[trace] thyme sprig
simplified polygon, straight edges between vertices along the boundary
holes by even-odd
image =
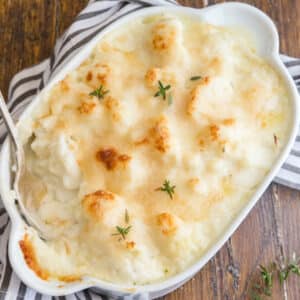
[[[124,241],[126,238],[126,237],[130,231],[130,228],[131,230],[132,226],[123,227],[119,226],[116,226],[116,231],[118,232],[111,234],[114,236],[121,236]]]
[[[108,92],[109,94],[109,90],[105,90],[103,85],[100,85],[98,89],[96,89],[89,94],[90,96],[94,96],[98,98],[100,101]]]
[[[158,84],[158,90],[154,95],[154,97],[158,97],[161,96],[163,100],[166,100],[167,98],[167,92],[171,87],[171,85],[169,84],[165,86],[163,84],[159,79]],[[171,105],[173,101],[173,98],[171,93],[169,93],[168,96],[168,105]]]
[[[290,274],[291,273],[296,274],[294,275],[300,276],[300,267],[299,262],[290,262],[286,267],[281,270],[278,271],[278,273],[280,284],[283,284],[284,281],[287,280]]]
[[[262,265],[259,266],[260,272],[260,276],[259,281],[254,284],[251,291],[251,300],[261,300],[266,298],[264,297],[270,297],[272,294],[272,289],[275,276],[277,274],[276,279],[277,277],[281,286],[289,277],[292,273],[300,277],[300,259],[294,259],[284,267],[280,267],[277,263],[273,262],[270,266],[267,267]]]
[[[202,76],[193,76],[189,79],[192,81],[196,81],[197,80],[202,79]]]
[[[116,228],[116,232],[111,235],[113,236],[120,236],[120,241],[121,239],[125,240],[127,235],[128,235],[132,227],[131,225],[127,226],[123,226],[125,227],[118,226],[114,227]],[[130,220],[128,211],[129,210],[125,209],[125,223],[128,224]]]
[[[156,189],[156,191],[162,191],[167,193],[172,200],[173,198],[173,196],[175,192],[175,188],[176,186],[174,185],[172,186],[169,180],[165,180],[162,186]]]

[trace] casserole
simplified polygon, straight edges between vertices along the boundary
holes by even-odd
[[[278,40],[271,22],[260,13],[255,10],[244,5],[232,4],[227,4],[209,8],[204,10],[198,11],[190,9],[183,9],[173,8],[174,12],[179,10],[193,16],[202,18],[210,23],[229,26],[238,24],[242,20],[245,27],[256,32],[260,32],[264,33],[257,39],[259,54],[269,60],[272,65],[282,74],[287,85],[295,106],[293,109],[293,123],[287,144],[284,148],[277,162],[248,204],[236,219],[223,237],[196,265],[180,275],[175,276],[161,284],[148,285],[141,287],[137,287],[137,291],[152,291],[151,296],[159,296],[154,292],[161,288],[163,292],[167,292],[167,288],[173,288],[183,280],[192,275],[216,250],[225,241],[249,210],[278,169],[288,151],[295,133],[297,113],[296,93],[295,89],[280,62],[278,55]],[[37,289],[43,292],[52,294],[55,293],[67,293],[73,289],[79,289],[85,285],[96,285],[97,281],[90,279],[85,279],[80,283],[69,284],[55,292],[55,283],[47,282],[39,286],[33,286]],[[15,245],[24,233],[21,229],[20,217],[19,224],[17,215],[11,215],[13,223],[12,236],[10,243],[10,249],[14,249],[19,248]],[[74,64],[80,63],[89,50],[100,37],[98,35],[73,61]],[[44,90],[50,89],[53,84],[63,77],[70,69],[74,67],[69,64],[61,73],[60,72]],[[141,11],[131,17],[154,14],[163,11],[163,8],[154,8]],[[16,262],[16,257],[12,255],[12,251],[10,251],[10,255],[13,266],[21,278],[30,285],[26,279],[29,276],[22,276],[19,266]],[[9,200],[8,195],[5,190],[5,183],[1,189],[5,204],[10,214],[12,214],[12,208],[7,205]],[[101,283],[101,286],[110,290],[114,290],[114,286]],[[108,31],[119,24],[127,21],[128,17],[106,30]],[[7,146],[4,147],[3,155],[7,154]],[[225,19],[224,16],[231,21],[224,23]],[[4,183],[3,171],[1,184]],[[30,107],[24,114],[25,115],[30,111]],[[1,166],[4,172],[4,162]],[[22,255],[18,257],[22,262]],[[54,288],[52,291],[46,289],[48,288]]]

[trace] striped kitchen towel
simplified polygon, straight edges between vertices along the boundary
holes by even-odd
[[[9,86],[8,103],[9,109],[16,119],[22,111],[30,102],[33,98],[56,73],[61,69],[63,65],[73,57],[80,49],[84,45],[98,33],[113,22],[121,17],[145,7],[160,5],[179,5],[173,0],[107,0],[99,1],[91,0],[88,5],[77,17],[69,28],[62,37],[58,39],[51,57],[45,60],[39,64],[24,70],[15,75]],[[105,299],[109,299],[105,296],[101,296],[90,290],[86,290],[75,294],[62,297],[51,297],[42,295],[27,287],[19,280],[12,270],[7,257],[7,244],[10,227],[9,219],[3,207],[0,207],[0,299],[10,300],[19,299],[32,300],[30,299],[43,300],[57,299],[66,300],[77,300],[84,299],[88,300]],[[295,144],[287,160],[275,179],[275,182],[300,190],[300,134],[298,134]],[[296,82],[300,87],[300,60],[285,56],[281,56],[283,61]],[[0,145],[5,137],[5,128],[1,119],[0,122]]]

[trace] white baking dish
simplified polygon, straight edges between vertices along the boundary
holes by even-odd
[[[9,256],[13,269],[21,279],[29,286],[44,294],[55,295],[66,295],[90,287],[96,288],[102,293],[113,296],[139,295],[145,299],[155,298],[164,295],[180,286],[202,268],[208,261],[221,247],[237,228],[266,189],[287,157],[296,135],[299,121],[299,100],[297,91],[292,79],[285,68],[279,57],[279,44],[277,31],[273,23],[267,16],[257,9],[251,6],[239,3],[226,3],[216,5],[203,9],[195,9],[183,7],[160,7],[146,8],[120,19],[99,34],[80,51],[51,81],[33,101],[21,116],[21,120],[30,113],[35,104],[40,100],[42,94],[50,89],[69,72],[80,64],[87,56],[104,34],[137,17],[146,16],[163,12],[170,12],[182,14],[217,25],[232,26],[238,26],[247,30],[255,37],[259,54],[269,61],[282,77],[289,91],[292,105],[291,126],[287,141],[274,165],[263,181],[258,187],[255,193],[219,239],[195,264],[183,272],[162,282],[143,286],[122,286],[87,277],[79,282],[63,284],[59,282],[41,280],[26,264],[19,246],[19,241],[29,229],[24,222],[19,214],[10,191],[10,154],[8,139],[4,143],[1,154],[0,175],[0,191],[3,202],[10,216],[12,224],[9,245]]]

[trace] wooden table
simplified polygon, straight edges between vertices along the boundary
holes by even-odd
[[[281,261],[283,257],[289,258],[295,250],[300,256],[300,192],[275,184],[272,184],[246,219],[233,236],[211,261],[190,281],[181,288],[164,298],[166,300],[204,300],[217,299],[222,300],[249,299],[248,294],[251,283],[257,274],[257,265],[266,264],[273,260]],[[0,87],[6,97],[9,82],[13,75],[20,70],[39,62],[50,55],[52,49],[56,39],[72,21],[75,16],[86,4],[88,0],[0,0]],[[281,38],[281,51],[287,54],[300,57],[300,0],[250,0],[245,2],[255,5],[260,8],[272,17],[278,27]],[[300,300],[300,279],[293,277],[288,280],[285,288],[280,288],[279,284],[275,283],[272,296],[267,299],[279,299]],[[182,4],[197,7],[201,7],[223,1],[205,0],[182,0]]]

